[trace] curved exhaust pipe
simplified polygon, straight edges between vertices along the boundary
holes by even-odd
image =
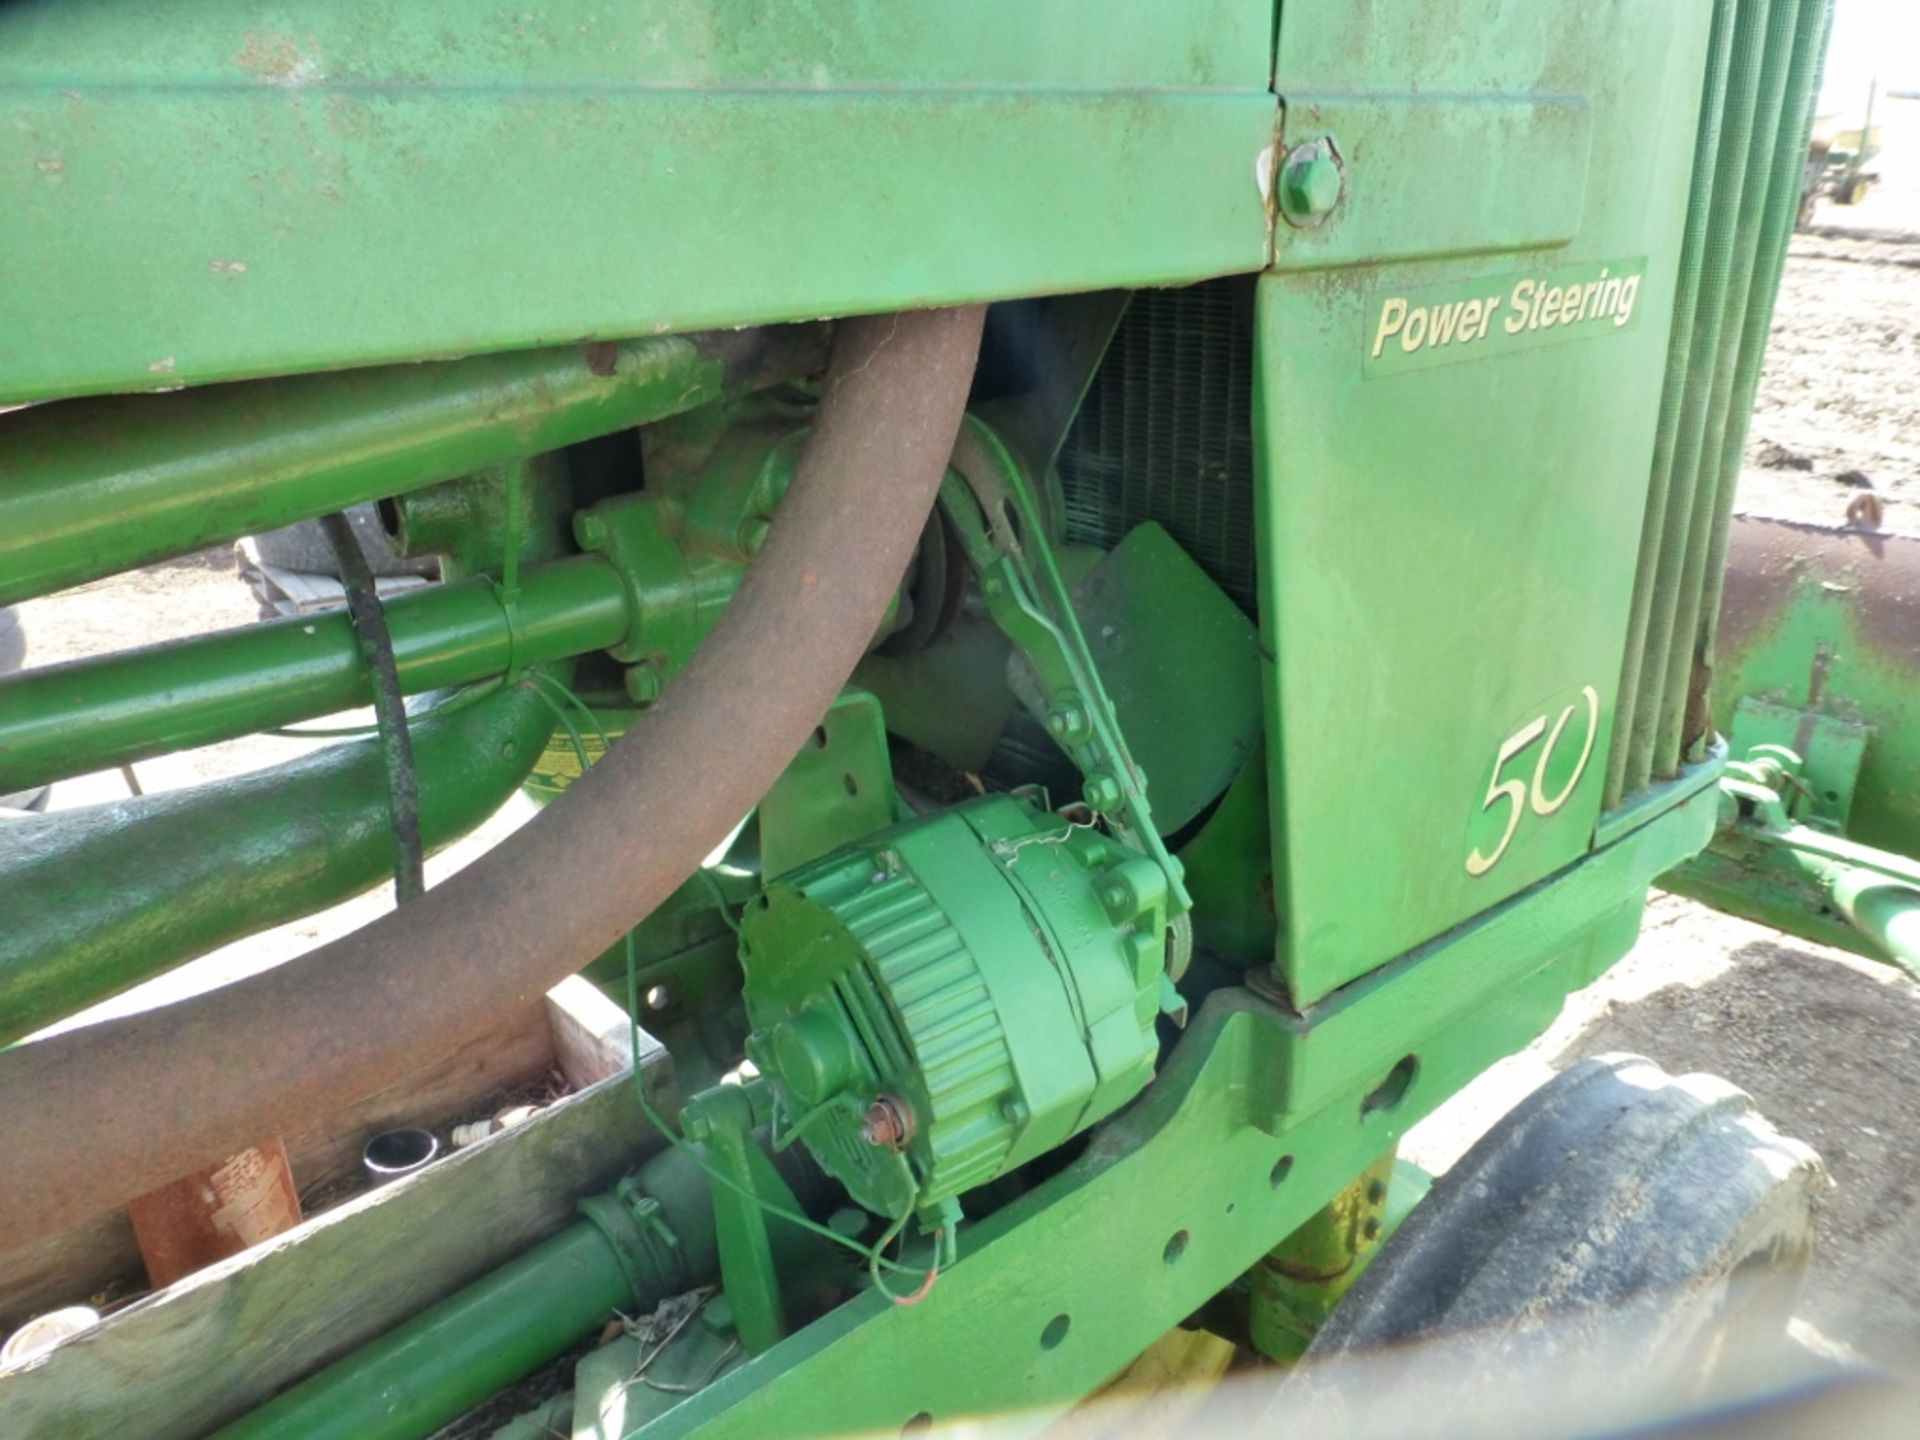
[[[530,825],[417,901],[295,961],[194,999],[0,1054],[0,1093],[35,1099],[0,1111],[0,1251],[133,1197],[265,1136],[278,1134],[395,1082],[423,1062],[422,1036],[437,1057],[475,1039],[502,1009],[525,1005],[609,947],[673,892],[764,793],[813,730],[871,641],[924,527],[955,441],[978,351],[984,306],[857,319],[841,324],[820,409],[788,495],[740,590],[691,664],[602,760]]]

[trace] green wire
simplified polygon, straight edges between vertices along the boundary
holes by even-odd
[[[638,1020],[637,957],[633,931],[629,928],[623,941],[626,966],[626,1006],[633,1060],[632,1073],[635,1093],[644,1114],[669,1142],[715,1183],[723,1185],[769,1214],[863,1256],[876,1287],[897,1305],[907,1301],[880,1282],[880,1268],[920,1277],[924,1284],[942,1268],[936,1247],[936,1264],[927,1271],[887,1259],[881,1252],[900,1234],[911,1215],[911,1204],[870,1247],[769,1200],[711,1167],[697,1148],[683,1138],[653,1106],[646,1093],[639,1057],[641,1050]],[[537,670],[529,673],[538,684],[552,686],[587,719],[605,748],[611,749],[611,741],[588,705],[558,678]],[[590,764],[580,732],[552,697],[540,692],[569,734],[583,773]],[[957,1258],[957,1242],[949,1237],[943,1242]]]

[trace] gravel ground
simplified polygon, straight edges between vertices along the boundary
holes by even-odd
[[[1640,946],[1604,979],[1574,999],[1555,1028],[1528,1050],[1495,1067],[1414,1131],[1404,1149],[1422,1164],[1442,1169],[1527,1091],[1577,1058],[1612,1050],[1637,1050],[1674,1071],[1716,1071],[1748,1089],[1779,1127],[1810,1142],[1825,1156],[1837,1184],[1820,1222],[1822,1247],[1802,1310],[1806,1324],[1834,1343],[1920,1376],[1920,1011],[1920,989],[1888,971],[1665,895],[1654,899]],[[1870,490],[1884,501],[1887,528],[1920,529],[1920,189],[1889,184],[1853,212],[1823,205],[1814,231],[1795,239],[1743,482],[1743,508],[1831,524],[1841,523],[1853,498]],[[251,621],[254,605],[224,552],[209,552],[27,604],[30,666]],[[364,923],[390,906],[383,891],[226,949],[111,1004],[128,1010],[273,964]],[[140,765],[141,784],[159,790],[274,763],[300,751],[303,742],[257,737]],[[430,879],[456,868],[528,817],[520,802],[430,865]],[[56,809],[124,795],[125,780],[111,771],[57,786]]]

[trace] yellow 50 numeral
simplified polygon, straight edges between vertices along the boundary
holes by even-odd
[[[1546,715],[1536,716],[1501,743],[1482,809],[1483,814],[1502,802],[1508,807],[1504,833],[1490,855],[1475,849],[1466,857],[1465,868],[1475,878],[1489,872],[1507,852],[1528,809],[1537,816],[1549,817],[1563,807],[1577,786],[1592,755],[1598,727],[1599,698],[1594,686],[1583,686],[1581,694],[1588,712],[1585,740],[1577,763],[1557,794],[1547,795],[1547,771],[1577,706],[1569,703],[1549,730]],[[1533,768],[1530,786],[1520,778],[1501,778],[1509,762],[1542,739],[1546,737]]]

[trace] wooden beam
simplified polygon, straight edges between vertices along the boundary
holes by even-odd
[[[607,1188],[661,1143],[637,1102],[630,1074],[621,1074],[554,1104],[520,1125],[304,1223],[288,1234],[181,1281],[66,1342],[25,1369],[0,1374],[0,1408],[9,1434],[58,1435],[73,1440],[138,1435],[158,1440],[201,1435],[351,1351],[570,1223],[580,1197]],[[642,1062],[650,1092],[666,1088],[665,1053],[654,1047]]]
[[[478,1118],[492,1095],[536,1081],[555,1066],[555,1037],[543,1002],[505,1017],[486,1035],[405,1080],[285,1138],[296,1185],[303,1194],[358,1171],[362,1147],[370,1136],[403,1123],[439,1130],[452,1122]],[[34,1316],[65,1305],[82,1303],[121,1281],[144,1285],[144,1267],[125,1213],[116,1211],[88,1218],[34,1244],[0,1256],[0,1339]]]
[[[557,1066],[571,1085],[581,1089],[629,1069],[633,1061],[632,1030],[628,1013],[584,977],[575,974],[546,995],[547,1016]]]

